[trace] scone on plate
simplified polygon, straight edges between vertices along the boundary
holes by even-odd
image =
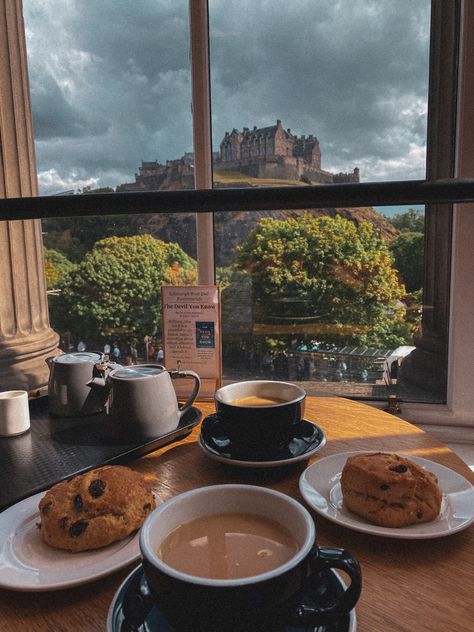
[[[149,513],[154,509],[155,504],[151,486],[141,474],[124,466],[104,466],[76,476],[69,480],[60,482],[51,488],[40,501],[39,506],[41,522],[39,526],[42,539],[50,546],[75,552],[103,547],[124,538],[140,527]]]
[[[356,455],[348,458],[341,475],[341,486],[344,505],[354,513],[380,526],[397,528],[430,521],[437,517],[440,511],[442,495],[438,485],[437,477],[411,460],[389,453],[378,452]]]

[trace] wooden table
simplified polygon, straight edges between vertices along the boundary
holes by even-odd
[[[473,632],[474,625],[474,526],[451,536],[434,540],[405,540],[384,538],[352,531],[314,514],[319,544],[348,548],[360,562],[363,575],[363,589],[357,608],[357,632]],[[357,450],[401,451],[433,460],[451,468],[474,483],[474,476],[464,462],[438,440],[401,419],[365,405],[340,398],[308,398],[306,417],[320,425],[327,434],[328,443],[311,461],[336,453]],[[102,580],[78,588],[46,593],[24,593],[0,590],[0,628],[1,632],[39,631],[104,632],[108,609],[119,585],[135,564]],[[304,502],[298,488],[298,480],[307,464],[297,464],[280,478],[262,471],[232,470],[208,458],[196,443],[199,431],[197,427],[192,434],[184,440],[161,449],[132,463],[132,467],[152,478],[161,497],[167,499],[181,492],[204,485],[238,482],[264,485],[284,492]],[[213,404],[199,404],[205,415],[213,410]]]

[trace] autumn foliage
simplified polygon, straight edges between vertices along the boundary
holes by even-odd
[[[239,249],[237,266],[248,273],[252,280],[253,317],[256,322],[287,322],[290,318],[335,325],[334,331],[340,326],[342,331],[339,342],[392,344],[404,339],[403,323],[404,310],[401,301],[406,289],[398,280],[390,251],[372,224],[363,221],[358,225],[341,217],[313,217],[309,214],[299,219],[276,220],[269,218],[260,221],[245,243]],[[347,326],[352,326],[357,335],[347,335]]]

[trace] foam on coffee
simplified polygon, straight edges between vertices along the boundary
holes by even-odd
[[[274,406],[277,405],[282,404],[287,402],[287,400],[270,396],[251,395],[231,400],[230,404],[237,406],[260,407]]]
[[[164,539],[158,551],[158,556],[168,565],[179,571],[190,575],[215,579],[234,579],[252,576],[267,572],[289,561],[299,549],[297,542],[288,530],[277,522],[260,515],[247,513],[221,513],[201,516],[178,526]]]

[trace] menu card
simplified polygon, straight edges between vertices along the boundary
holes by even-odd
[[[161,286],[164,363],[167,369],[194,370],[201,379],[200,400],[212,399],[215,391],[221,384],[221,333],[220,310],[220,295],[218,286]],[[192,380],[175,380],[174,385],[179,396],[187,396],[192,386]]]

